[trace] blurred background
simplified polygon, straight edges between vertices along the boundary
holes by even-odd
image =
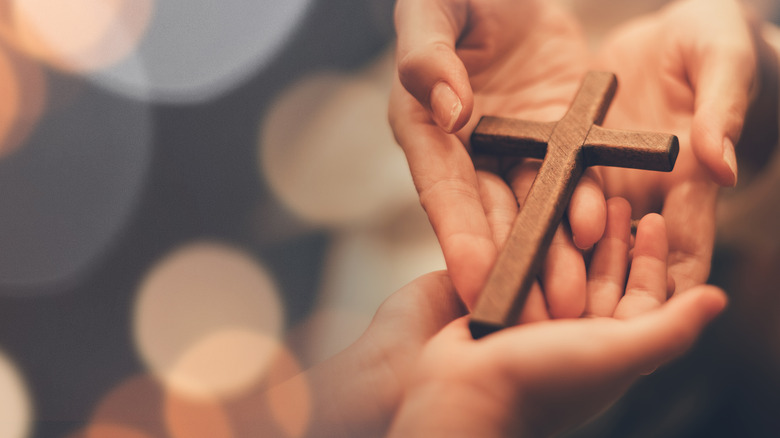
[[[284,358],[285,374],[305,369],[349,345],[364,330],[379,304],[392,292],[423,273],[445,268],[438,245],[419,203],[401,150],[396,146],[385,117],[393,71],[392,0],[221,0],[73,0],[66,2],[7,0],[0,3],[0,437],[232,438],[258,436],[233,421],[253,409],[251,389],[269,376],[269,362]],[[732,293],[732,309],[703,339],[693,356],[644,380],[603,418],[575,432],[574,436],[778,436],[780,343],[780,299],[778,293],[780,167],[771,153],[724,201],[713,279]],[[594,46],[605,31],[628,16],[657,9],[664,1],[562,1],[582,18]],[[279,412],[277,420],[287,436],[302,436],[307,426],[302,414]],[[756,2],[762,18],[775,21],[775,1]]]

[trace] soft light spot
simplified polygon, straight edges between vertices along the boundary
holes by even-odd
[[[0,157],[8,154],[14,147],[6,142],[15,123],[19,116],[21,103],[21,87],[19,81],[8,54],[2,46],[0,46],[0,92],[4,98],[0,100]]]
[[[300,373],[300,368],[298,374],[280,385],[270,389],[267,393],[268,404],[276,424],[289,438],[296,438],[304,436],[308,428],[311,414],[311,394],[309,384],[305,374]]]
[[[224,244],[212,242],[201,242],[187,245],[167,256],[150,271],[141,285],[134,316],[134,332],[138,351],[150,370],[172,389],[191,396],[222,398],[232,396],[246,389],[264,376],[267,367],[276,352],[283,323],[283,309],[274,284],[266,270],[249,254]]]
[[[165,404],[165,415],[168,432],[172,438],[230,438],[234,436],[227,414],[219,403],[201,399],[197,400],[169,391]]]
[[[0,25],[0,35],[23,52],[62,70],[80,72],[96,70],[113,64],[124,58],[133,51],[143,36],[152,12],[152,0],[71,0],[64,2],[45,0],[12,0]]]
[[[366,222],[387,220],[389,214],[405,205],[418,203],[417,197],[403,152],[396,144],[387,121],[387,106],[392,80],[393,65],[391,53],[387,52],[379,60],[353,75],[322,73],[311,76],[289,88],[273,106],[262,126],[259,157],[262,175],[266,177],[274,193],[290,210],[311,223],[330,226],[343,226]]]
[[[206,335],[187,348],[166,374],[166,381],[174,388],[192,396],[200,398],[241,393],[263,376],[263,372],[273,358],[278,347],[278,341],[272,337],[248,330],[228,329],[220,329],[213,333]]]
[[[93,78],[109,88],[130,96],[168,102],[190,102],[211,99],[235,87],[273,60],[302,20],[312,0],[219,0],[166,0],[155,3],[154,15],[134,56],[125,61],[97,73]],[[138,65],[142,66],[140,75]]]
[[[164,397],[164,389],[157,380],[148,375],[140,375],[130,377],[121,382],[107,393],[96,405],[85,429],[86,434],[78,437],[92,438],[93,434],[100,437],[113,437],[110,432],[129,434],[127,438],[136,438],[137,434],[144,437],[162,437],[167,435],[162,412]],[[116,435],[121,437],[125,435]]]
[[[32,419],[32,405],[26,383],[16,367],[5,355],[0,352],[0,436],[11,438],[20,438],[28,436]]]
[[[310,384],[297,357],[287,348],[281,347],[267,373],[267,378],[241,396],[231,400],[224,406],[230,416],[235,438],[254,438],[260,436],[283,436],[294,438],[304,436],[310,425],[312,412],[312,389]]]
[[[299,355],[307,365],[319,362],[346,348],[364,332],[376,311],[384,300],[399,289],[421,275],[446,268],[439,244],[424,212],[417,204],[403,210],[396,211],[391,222],[357,229],[349,229],[335,235],[324,259],[323,276],[317,296],[317,306],[311,317],[302,325],[294,329],[296,344],[301,346]]]
[[[40,118],[45,106],[47,86],[42,70],[38,65],[10,50],[0,43],[0,95],[4,97],[0,101],[0,158],[9,155],[23,144]]]
[[[68,435],[68,438],[155,438],[152,436],[126,426],[113,424],[95,424],[89,426],[82,430],[72,434]]]

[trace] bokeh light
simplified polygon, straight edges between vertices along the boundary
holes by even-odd
[[[148,169],[151,152],[150,117],[148,105],[142,102],[123,100],[108,94],[77,77],[51,72],[48,77],[48,106],[45,117],[40,120],[21,148],[0,161],[0,248],[0,284],[12,287],[3,289],[3,293],[30,293],[31,286],[39,286],[74,280],[94,266],[94,262],[112,243],[131,215],[141,192]]]
[[[171,438],[230,438],[234,437],[229,417],[221,405],[217,402],[191,398],[179,395],[174,391],[169,391],[166,396],[165,405],[165,417],[168,432]]]
[[[13,67],[10,59],[4,47],[0,46],[0,91],[4,97],[0,102],[0,157],[7,154],[14,148],[10,145],[6,145],[6,141],[9,136],[15,121],[19,117],[21,97],[19,80]]]
[[[306,374],[302,374],[303,368],[295,354],[289,348],[281,348],[267,374],[266,379],[240,397],[230,400],[225,406],[230,415],[235,438],[254,438],[260,436],[284,436],[290,438],[297,438],[305,435],[311,423],[312,407],[312,388]]]
[[[153,6],[152,0],[72,0],[65,2],[54,2],[46,0],[10,0],[0,21],[0,36],[21,51],[56,68],[73,72],[87,72],[106,67],[119,61],[133,51],[143,36],[150,19]]]
[[[22,438],[29,435],[32,418],[32,404],[25,381],[17,368],[6,355],[0,352],[0,436],[10,438]]]
[[[216,396],[225,396],[240,393],[253,383],[262,377],[262,373],[273,358],[279,346],[274,336],[242,329],[216,329],[215,331],[200,338],[185,349],[166,373],[165,380],[174,388],[185,392],[190,395],[205,398]]]
[[[445,269],[446,265],[436,238],[422,209],[416,204],[395,213],[393,222],[384,226],[340,233],[336,237],[325,258],[324,273],[318,296],[318,311],[302,326],[297,328],[296,339],[306,339],[302,355],[310,363],[315,363],[336,354],[356,340],[366,329],[377,309],[387,297],[417,277],[429,272]]]
[[[129,59],[96,73],[93,78],[111,89],[134,96],[169,102],[189,102],[206,100],[231,89],[266,65],[286,42],[303,17],[312,0],[258,0],[254,1],[234,0],[166,0],[157,2],[154,9],[154,15],[135,54],[137,59]],[[144,74],[138,74],[138,63],[143,66]]]
[[[245,390],[262,378],[267,367],[277,352],[284,319],[283,310],[275,285],[266,270],[251,256],[226,244],[211,242],[198,242],[182,247],[165,258],[151,270],[141,285],[134,312],[134,330],[137,349],[150,370],[171,389],[186,395],[202,398],[227,398]]]
[[[157,380],[148,375],[138,375],[130,377],[119,383],[104,396],[95,407],[86,427],[80,433],[79,438],[93,438],[93,436],[103,438],[114,437],[109,433],[116,433],[118,437],[134,438],[139,437],[162,437],[167,436],[163,413],[165,390]]]
[[[41,67],[28,59],[10,50],[0,41],[0,94],[3,98],[0,102],[0,158],[7,156],[23,145],[43,113],[46,100],[47,84]]]
[[[127,426],[111,424],[93,424],[81,430],[68,435],[67,438],[158,438]]]
[[[279,98],[263,122],[259,154],[262,173],[278,198],[297,215],[312,223],[330,226],[342,226],[371,221],[381,221],[390,213],[409,202],[416,202],[416,196],[403,153],[394,140],[387,121],[387,105],[393,73],[392,53],[388,52],[371,65],[352,75],[322,73],[311,76],[292,86]]]
[[[294,356],[289,353],[281,356],[276,366],[272,367],[269,380],[273,382],[283,382],[282,385],[272,387],[266,393],[267,401],[272,417],[279,428],[284,431],[285,436],[292,438],[302,437],[308,429],[310,421],[312,406],[310,383]]]

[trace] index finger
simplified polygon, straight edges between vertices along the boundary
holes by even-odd
[[[457,131],[468,121],[473,107],[473,98],[467,71],[463,63],[456,53],[456,44],[467,22],[468,14],[467,0],[398,0],[395,11],[395,21],[397,36],[396,58],[400,82],[404,87],[432,116],[438,125],[447,132]]]
[[[463,145],[456,136],[445,133],[424,116],[424,110],[409,95],[398,89],[400,85],[394,89],[391,99],[391,117],[394,133],[406,156],[420,201],[439,240],[447,266],[455,286],[468,307],[473,304],[497,255],[497,250],[481,196],[480,183],[471,158]]]

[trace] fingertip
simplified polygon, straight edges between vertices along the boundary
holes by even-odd
[[[441,81],[435,84],[430,95],[431,112],[433,120],[447,133],[453,133],[462,127],[466,122],[462,120],[463,106],[462,101],[449,84],[443,81]]]
[[[702,309],[706,322],[708,322],[724,311],[728,304],[728,297],[724,290],[712,285],[702,285],[697,287],[698,290],[691,291],[699,294],[698,299],[698,307]]]
[[[733,127],[728,127],[726,123],[721,121],[709,110],[698,110],[695,116],[691,133],[691,140],[692,148],[697,159],[705,168],[713,181],[723,187],[732,187],[736,185],[738,177],[738,169],[733,136],[738,137],[741,130],[741,121],[732,122]]]
[[[721,185],[731,187],[736,186],[738,178],[738,170],[734,144],[732,140],[727,137],[725,137],[723,141],[723,160],[730,173],[723,172],[725,177],[721,183]]]
[[[587,280],[585,264],[580,252],[575,249],[563,230],[559,228],[556,232],[545,262],[542,274],[544,292],[548,305],[549,315],[554,318],[577,318],[584,312],[587,298]]]
[[[650,213],[641,218],[637,227],[636,238],[634,249],[634,257],[639,257],[643,255],[649,255],[665,262],[668,256],[668,244],[665,219],[660,214],[654,213]]]
[[[594,179],[584,177],[576,188],[569,206],[569,221],[572,232],[572,239],[575,246],[581,250],[589,249],[603,237],[606,228],[607,218],[607,203],[600,186]]]
[[[619,197],[614,197],[606,200],[607,217],[606,219],[607,225],[605,229],[605,236],[609,236],[620,237],[624,236],[625,230],[630,229],[632,208],[630,204],[625,198]]]
[[[665,220],[663,216],[657,213],[649,213],[640,219],[639,224],[637,228],[637,233],[639,234],[641,229],[646,229],[651,228],[654,230],[665,231],[666,227]]]
[[[398,78],[403,86],[428,112],[432,120],[447,133],[453,133],[464,127],[470,118],[473,107],[473,97],[468,75],[462,62],[455,52],[453,47],[444,43],[435,43],[416,47],[403,54],[398,63]]]
[[[472,236],[471,238],[464,238],[449,239],[446,243],[442,242],[448,269],[453,284],[463,302],[469,310],[473,310],[480,293],[494,262],[497,252],[496,248],[489,239],[477,239]]]
[[[682,354],[689,349],[705,328],[726,307],[727,301],[725,293],[718,288],[710,285],[701,285],[691,289],[688,294],[676,295],[664,306],[635,320],[640,331],[646,337],[641,350],[635,350],[640,372],[646,375],[660,365]]]
[[[709,323],[727,307],[728,302],[728,298],[725,292],[716,286],[703,284],[696,286],[690,289],[684,294],[674,296],[669,303],[679,302],[679,307],[687,309],[686,312],[689,316],[698,315],[698,325],[703,327]]]
[[[616,196],[616,197],[609,198],[606,202],[608,210],[608,214],[611,215],[627,216],[630,217],[631,211],[631,206],[629,202],[625,198]]]

